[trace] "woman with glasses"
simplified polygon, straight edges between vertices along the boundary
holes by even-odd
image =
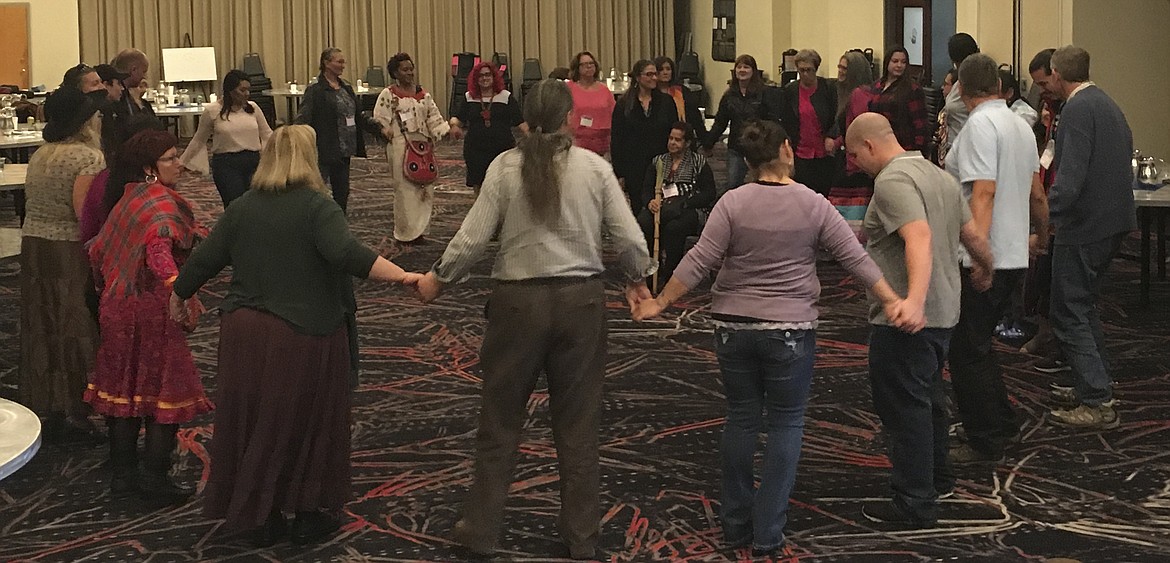
[[[838,102],[835,125],[836,140],[834,146],[839,150],[844,149],[844,136],[852,122],[858,115],[869,111],[869,105],[873,98],[872,90],[873,76],[871,65],[865,55],[860,50],[852,50],[844,54],[840,59],[838,65],[837,98]],[[857,165],[854,158],[845,153],[844,173],[835,184],[845,188],[865,188],[871,191],[873,186],[873,179]]]
[[[251,85],[247,74],[235,68],[226,74],[222,83],[222,99],[206,105],[196,133],[182,156],[181,162],[187,168],[206,173],[208,168],[207,155],[211,154],[210,171],[225,208],[247,190],[259,162],[259,152],[270,136],[272,132],[263,113],[257,105],[249,100]]]
[[[612,120],[613,113],[616,103],[613,93],[605,83],[599,79],[600,64],[590,51],[582,51],[576,55],[570,64],[568,85],[573,99],[573,109],[569,119],[569,125],[573,132],[574,144],[604,156],[610,151]]]
[[[89,256],[101,294],[100,307],[101,343],[85,397],[97,413],[105,415],[109,434],[111,478],[110,487],[112,494],[135,493],[151,507],[182,503],[194,492],[192,488],[175,483],[169,476],[179,425],[211,410],[184,333],[193,330],[201,307],[193,300],[181,323],[170,318],[168,308],[172,285],[187,256],[208,231],[195,219],[192,205],[174,190],[182,170],[176,146],[178,140],[170,133],[149,128],[134,135],[120,147],[113,176],[125,177],[124,169],[145,173],[145,181],[128,184],[96,237],[89,243]],[[145,424],[145,447],[139,468],[138,435]]]
[[[488,166],[498,155],[516,146],[511,127],[519,126],[524,131],[520,105],[505,85],[502,75],[491,62],[482,61],[474,66],[468,79],[468,89],[463,103],[458,106],[457,114],[450,119],[451,131],[455,139],[464,138],[463,153],[466,169],[466,185],[473,187],[477,195],[483,182]]]
[[[838,173],[837,161],[834,157],[837,147],[834,131],[834,119],[837,112],[837,94],[827,79],[818,76],[817,72],[822,61],[821,56],[815,50],[803,49],[794,56],[799,79],[784,86],[785,102],[781,120],[794,148],[795,164],[793,178],[798,182],[806,185],[821,195],[826,195]]]
[[[648,200],[654,196],[643,189],[642,181],[647,168],[654,157],[667,152],[667,142],[672,126],[677,120],[675,105],[671,97],[658,90],[658,71],[651,60],[639,60],[634,65],[630,75],[634,82],[616,105],[612,115],[611,148],[614,171],[629,198],[632,209],[638,211],[646,207]]]

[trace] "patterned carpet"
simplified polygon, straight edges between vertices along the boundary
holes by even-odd
[[[1164,561],[1170,558],[1170,354],[1166,284],[1154,284],[1153,307],[1138,307],[1137,264],[1119,260],[1110,278],[1103,310],[1123,425],[1104,433],[1061,430],[1042,423],[1051,377],[1033,372],[1017,345],[998,345],[1010,391],[1027,421],[1024,439],[999,467],[961,469],[957,496],[943,502],[943,521],[937,529],[901,533],[871,524],[860,515],[860,502],[887,494],[888,465],[867,384],[864,292],[835,265],[822,263],[822,316],[816,372],[783,561],[1039,561],[1064,558],[1086,561]],[[0,484],[0,561],[456,561],[446,537],[471,477],[473,435],[478,404],[477,352],[483,332],[482,308],[491,286],[486,259],[469,283],[455,287],[431,306],[422,306],[401,290],[363,281],[358,288],[363,368],[361,385],[354,397],[354,500],[346,506],[343,532],[326,544],[301,549],[285,544],[259,551],[200,515],[199,497],[180,507],[149,512],[131,500],[108,498],[105,448],[45,447],[30,464]],[[616,280],[609,280],[610,344],[602,429],[602,558],[607,561],[751,561],[750,552],[721,547],[717,447],[725,407],[710,334],[709,298],[702,290],[683,300],[661,320],[639,325],[627,319]],[[428,243],[409,247],[388,244],[393,201],[383,181],[388,169],[384,159],[355,160],[350,222],[359,236],[407,269],[424,270],[437,258],[471,204],[456,145],[440,146],[443,177]],[[501,559],[543,562],[559,550],[554,521],[558,506],[556,464],[544,392],[535,393],[506,517]],[[14,399],[19,357],[17,263],[0,259],[0,395]],[[211,415],[182,428],[177,474],[190,483],[206,477]],[[209,391],[214,388],[218,320],[210,314],[189,339]],[[206,179],[191,177],[181,184],[210,224],[219,211],[219,199]],[[213,307],[227,288],[222,278],[206,288],[204,302]]]

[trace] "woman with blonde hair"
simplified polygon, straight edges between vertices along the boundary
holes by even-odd
[[[286,533],[285,511],[296,513],[291,532],[293,542],[301,544],[322,540],[339,528],[335,513],[349,497],[350,391],[352,366],[356,366],[356,346],[352,346],[355,305],[351,276],[400,283],[405,272],[356,239],[349,230],[342,210],[330,196],[317,169],[315,134],[308,126],[295,125],[278,128],[261,151],[261,159],[250,188],[227,209],[208,238],[193,253],[175,281],[171,314],[181,317],[184,301],[226,266],[233,266],[230,288],[222,303],[214,436],[210,445],[211,469],[205,493],[205,513],[212,518],[226,518],[226,528],[255,529],[253,540],[258,545],[272,545]]]
[[[80,239],[79,221],[84,201],[95,176],[106,167],[100,144],[100,106],[105,103],[105,90],[84,94],[76,88],[62,88],[48,98],[44,105],[48,121],[43,133],[46,144],[31,155],[26,178],[26,215],[21,237],[20,270],[20,402],[42,417],[44,440],[48,443],[82,440],[95,444],[103,441],[87,417],[88,409],[82,399],[98,345],[97,327],[86,303],[87,288],[92,286],[89,266]]]

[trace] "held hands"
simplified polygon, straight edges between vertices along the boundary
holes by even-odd
[[[830,155],[835,153],[838,147],[837,146],[835,139],[826,137],[824,142],[826,153],[830,154]]]
[[[438,297],[442,290],[442,283],[438,281],[433,271],[425,274],[417,273],[406,273],[401,282],[404,286],[413,288],[421,302],[425,303],[429,303]]]
[[[462,127],[458,125],[452,125],[450,132],[451,135],[454,140],[460,140],[465,137],[465,133]]]
[[[170,318],[179,324],[187,332],[193,332],[197,326],[199,318],[205,311],[203,305],[196,297],[186,300],[184,300],[172,292],[168,306],[168,311]]]
[[[897,328],[907,333],[914,334],[925,328],[926,322],[923,303],[913,303],[908,300],[899,299],[892,302],[883,304],[884,312],[891,323]]]

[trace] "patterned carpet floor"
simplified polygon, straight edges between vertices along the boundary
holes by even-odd
[[[832,263],[821,263],[822,311],[815,378],[806,420],[806,433],[782,561],[1041,561],[1062,558],[1084,561],[1170,561],[1170,335],[1168,285],[1155,283],[1151,307],[1138,306],[1137,264],[1118,259],[1109,280],[1102,309],[1123,425],[1109,432],[1074,432],[1044,424],[1048,388],[1055,377],[1036,373],[1016,343],[996,344],[1009,389],[1026,422],[1023,440],[1000,466],[962,469],[956,496],[943,502],[943,521],[934,529],[902,533],[868,523],[859,512],[862,501],[887,495],[888,466],[879,422],[872,409],[866,370],[867,333],[863,289]],[[424,307],[402,290],[366,281],[357,285],[363,377],[353,399],[353,500],[345,508],[343,531],[329,542],[301,549],[285,544],[260,551],[201,516],[199,497],[182,506],[149,512],[131,500],[108,497],[106,449],[45,446],[31,463],[0,484],[0,561],[456,561],[447,536],[471,477],[475,420],[479,402],[477,354],[484,328],[482,309],[490,287],[490,259],[483,260],[468,283],[453,287],[435,303]],[[641,325],[628,320],[616,278],[609,278],[610,339],[602,429],[602,539],[599,555],[605,561],[751,561],[750,553],[721,546],[717,452],[725,405],[712,344],[708,294],[697,290],[659,320]],[[428,243],[405,247],[388,243],[393,205],[385,159],[355,160],[350,222],[358,236],[409,270],[424,270],[439,256],[474,199],[464,184],[458,145],[440,146],[443,175]],[[505,522],[500,560],[546,561],[559,550],[554,521],[559,506],[555,455],[547,417],[547,393],[534,393]],[[19,290],[16,258],[0,259],[0,396],[17,398]],[[195,483],[207,477],[211,415],[183,427],[176,471],[181,479]],[[189,338],[208,390],[214,390],[218,320],[212,313]],[[221,209],[208,179],[189,177],[181,185],[210,225]],[[203,302],[213,308],[227,288],[223,277],[206,287]]]

